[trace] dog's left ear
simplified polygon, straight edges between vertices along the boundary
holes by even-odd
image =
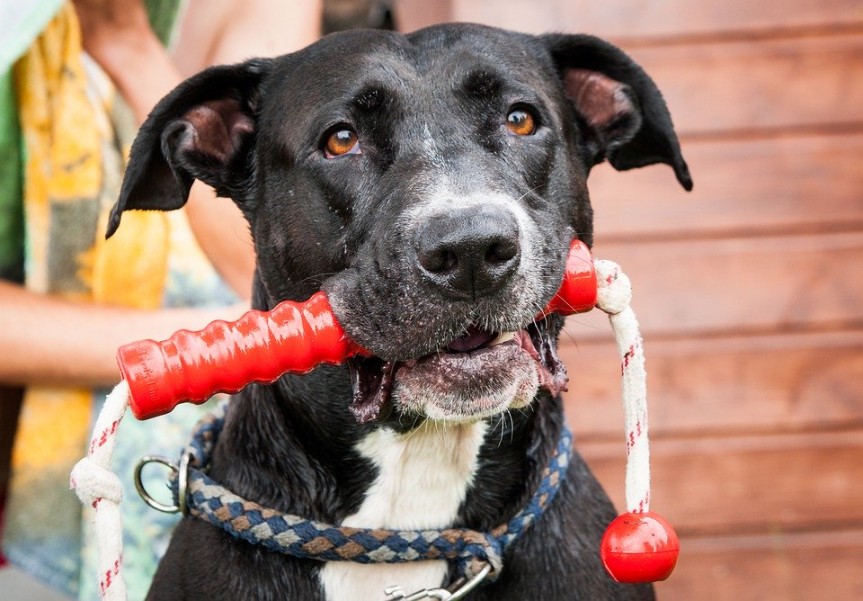
[[[615,169],[624,170],[659,163],[671,165],[680,184],[687,190],[691,190],[693,184],[665,103],[657,87],[644,70],[618,48],[596,37],[585,35],[548,34],[542,37],[554,61],[568,97],[573,104],[582,125],[581,153],[587,169],[607,159]]]
[[[186,80],[159,102],[141,127],[133,143],[118,200],[111,213],[106,236],[110,237],[118,228],[123,210],[133,209],[156,210],[171,210],[180,208],[186,203],[193,180],[198,179],[214,187],[219,195],[228,196],[241,185],[250,168],[250,157],[256,131],[256,112],[261,82],[270,69],[270,60],[255,59],[236,65],[212,67]]]

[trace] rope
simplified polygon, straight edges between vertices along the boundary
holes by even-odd
[[[624,414],[627,457],[625,485],[627,510],[631,512],[645,512],[649,510],[650,494],[650,478],[645,360],[642,340],[636,316],[630,305],[632,293],[630,280],[615,262],[604,260],[595,260],[598,288],[597,307],[608,314],[621,362],[622,403]]]
[[[377,563],[399,563],[423,560],[448,560],[454,563],[458,574],[471,581],[487,564],[492,567],[491,580],[498,576],[503,566],[503,557],[508,549],[542,514],[555,497],[566,472],[572,450],[572,436],[567,427],[563,425],[556,450],[543,472],[539,486],[527,506],[509,521],[488,533],[461,528],[410,530],[367,529],[331,525],[264,508],[232,493],[205,474],[210,462],[210,452],[215,445],[223,424],[227,402],[200,422],[192,439],[185,451],[189,456],[187,507],[189,513],[205,520],[238,538],[296,558],[330,561],[350,561],[364,564]],[[180,503],[179,474],[170,480],[174,501]]]
[[[122,572],[123,559],[122,544],[122,520],[119,506],[122,500],[122,487],[118,477],[110,470],[111,457],[115,446],[117,429],[128,405],[128,386],[122,380],[107,397],[96,422],[87,455],[74,466],[70,478],[70,484],[83,504],[92,506],[94,510],[95,532],[99,554],[99,589],[101,598],[110,601],[125,601],[126,590]]]
[[[572,441],[569,433],[564,429],[556,458],[547,469],[540,487],[551,486],[550,495],[536,494],[528,507],[506,525],[489,534],[457,529],[435,531],[432,540],[450,537],[445,546],[440,549],[427,539],[425,531],[399,531],[340,528],[303,520],[332,536],[313,537],[304,546],[304,552],[311,553],[317,550],[317,558],[347,560],[362,538],[369,536],[384,543],[375,551],[358,551],[357,557],[365,553],[374,561],[407,561],[410,554],[430,558],[454,560],[462,574],[475,575],[486,561],[499,573],[504,550],[536,519],[551,500],[557,485],[546,480],[558,478],[565,470]],[[646,387],[643,346],[635,314],[630,307],[631,283],[618,265],[609,261],[595,260],[598,290],[597,307],[608,314],[621,360],[622,392],[627,454],[626,477],[626,505],[630,512],[645,512],[649,510],[650,484]],[[101,598],[110,601],[126,601],[126,590],[123,578],[122,527],[119,505],[122,499],[120,480],[109,470],[117,429],[129,403],[128,385],[122,380],[108,396],[97,419],[87,456],[72,469],[70,484],[82,502],[93,507],[100,566],[99,587]],[[193,512],[231,515],[239,507],[251,507],[260,514],[242,531],[252,533],[271,529],[275,541],[283,531],[267,522],[267,518],[275,518],[278,514],[235,496],[225,497],[206,493],[214,483],[196,470],[190,470],[190,505]],[[220,427],[214,426],[206,436],[199,452],[209,455]],[[567,445],[567,453],[561,453],[561,445]],[[397,538],[409,542],[403,548]],[[278,518],[287,523],[291,521],[283,515]]]

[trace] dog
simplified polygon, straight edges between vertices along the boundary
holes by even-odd
[[[300,301],[323,289],[348,336],[372,354],[338,366],[322,366],[305,375],[285,375],[272,384],[251,384],[232,398],[209,474],[233,492],[266,507],[329,523],[371,528],[418,529],[461,527],[487,532],[506,522],[530,500],[565,422],[560,397],[567,373],[555,352],[563,318],[534,319],[559,287],[571,239],[592,243],[592,212],[585,179],[593,166],[606,160],[619,171],[665,162],[687,190],[693,185],[664,101],[650,77],[617,47],[588,35],[527,35],[478,25],[446,23],[406,35],[361,29],[333,34],[294,54],[210,68],[182,83],[156,106],[137,136],[108,232],[113,234],[125,209],[170,210],[182,207],[195,178],[235,201],[249,222],[257,256],[252,306],[266,311],[285,299]],[[449,586],[454,576],[446,560],[370,565],[291,558],[234,538],[202,520],[186,516],[177,527],[149,592],[149,600],[230,599],[333,601],[385,599],[384,587],[398,584],[407,592]],[[468,595],[471,600],[579,599],[652,600],[651,585],[618,585],[603,571],[598,552],[602,532],[616,512],[581,458],[575,453],[555,499],[536,522],[507,552],[501,572]]]

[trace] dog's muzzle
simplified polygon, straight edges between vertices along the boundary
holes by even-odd
[[[353,388],[352,410],[360,422],[386,417],[395,409],[401,414],[414,415],[442,421],[466,421],[484,418],[506,410],[527,406],[541,388],[554,395],[565,389],[568,375],[556,352],[556,346],[549,333],[547,319],[542,319],[517,332],[496,333],[483,330],[477,326],[470,326],[466,333],[435,352],[414,360],[399,362],[386,362],[374,357],[352,359],[349,363]]]

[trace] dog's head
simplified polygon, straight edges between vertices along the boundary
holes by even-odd
[[[184,82],[156,107],[137,138],[109,232],[114,232],[125,209],[177,209],[185,203],[192,180],[198,178],[237,202],[250,223],[258,258],[255,298],[260,309],[286,299],[300,300],[322,287],[347,333],[376,356],[351,362],[354,412],[362,419],[378,417],[393,401],[398,412],[445,420],[475,419],[530,403],[541,388],[556,393],[567,381],[555,351],[560,318],[533,319],[559,287],[571,238],[592,242],[592,214],[585,180],[592,166],[605,160],[621,170],[662,162],[672,166],[679,182],[689,190],[691,183],[665,104],[651,79],[621,51],[597,38],[579,35],[530,36],[474,25],[444,25],[406,35],[360,30],[330,36],[296,54],[210,69]]]

